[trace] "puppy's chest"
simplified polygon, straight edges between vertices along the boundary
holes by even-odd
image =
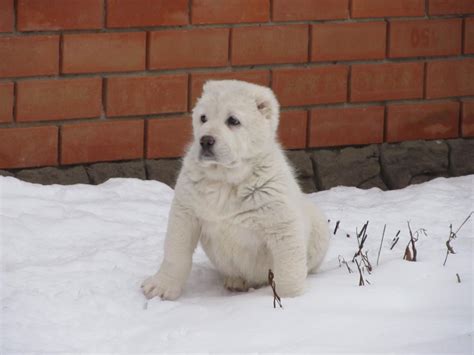
[[[228,219],[230,220],[240,213],[256,208],[260,202],[256,196],[249,197],[249,191],[252,191],[252,184],[230,185],[232,184],[211,183],[208,182],[201,185],[197,185],[195,191],[196,195],[194,199],[195,203],[194,207],[196,215],[203,220],[212,221],[220,221]]]
[[[211,221],[223,219],[230,215],[237,210],[241,208],[237,192],[237,188],[234,186],[225,184],[211,184],[207,183],[196,186],[195,194],[196,194],[194,209],[195,209],[196,215],[202,219]]]

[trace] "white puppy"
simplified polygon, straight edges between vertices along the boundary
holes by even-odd
[[[164,250],[164,259],[158,272],[143,282],[142,289],[148,299],[156,296],[172,300],[178,298],[190,273],[193,253],[199,240],[207,255],[224,278],[224,284],[228,289],[242,291],[268,284],[268,270],[272,269],[278,293],[282,296],[295,296],[304,292],[306,275],[316,270],[322,261],[328,247],[329,235],[327,219],[302,193],[276,137],[279,118],[279,105],[272,91],[268,88],[240,81],[208,81],[192,113],[194,140],[187,153],[175,189],[175,195],[171,208]]]

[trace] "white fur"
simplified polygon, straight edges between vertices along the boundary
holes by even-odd
[[[208,81],[204,86],[203,94],[193,111],[194,140],[185,156],[182,169],[178,178],[170,214],[164,252],[164,259],[158,272],[143,282],[142,289],[147,298],[158,296],[164,299],[177,299],[190,273],[193,253],[199,239],[205,252],[224,278],[224,285],[231,290],[246,290],[250,287],[259,287],[267,284],[268,270],[273,269],[278,294],[282,296],[295,296],[304,292],[307,273],[315,271],[320,264],[328,248],[329,234],[326,217],[302,193],[276,137],[279,117],[279,105],[272,91],[268,88],[240,81]],[[214,159],[201,158],[200,138],[205,135],[212,135],[216,141],[213,147],[215,155]],[[242,122],[239,126],[229,126],[226,121],[230,115]],[[207,122],[201,123],[201,115],[207,116]]]

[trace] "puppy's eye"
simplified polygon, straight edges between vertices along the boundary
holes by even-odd
[[[240,121],[234,117],[232,116],[231,116],[227,119],[226,123],[230,126],[236,126],[240,125]]]
[[[201,115],[200,117],[200,121],[203,123],[207,122],[207,118],[206,115]]]

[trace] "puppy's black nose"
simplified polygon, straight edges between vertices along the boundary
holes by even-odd
[[[201,136],[200,143],[201,147],[205,150],[210,150],[215,143],[215,141],[214,137],[207,135],[202,137]]]

